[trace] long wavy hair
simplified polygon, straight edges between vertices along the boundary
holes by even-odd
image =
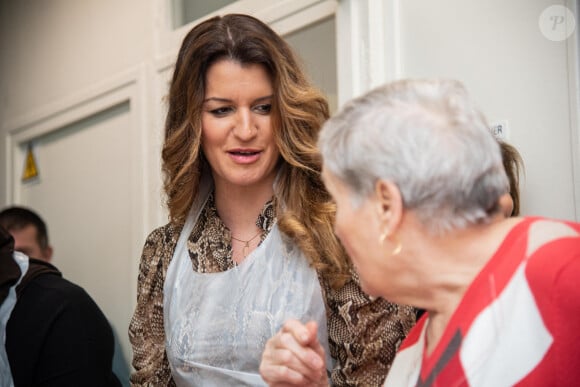
[[[184,39],[177,58],[168,98],[168,111],[165,126],[165,139],[162,152],[162,167],[164,175],[164,185],[171,222],[180,224],[184,222],[198,189],[200,180],[207,163],[201,153],[201,114],[206,85],[206,74],[211,65],[220,60],[227,59],[242,64],[260,64],[267,70],[273,86],[272,119],[275,140],[281,155],[281,164],[275,191],[276,211],[279,229],[297,244],[313,265],[329,282],[331,286],[337,287],[345,283],[349,276],[350,268],[345,252],[333,232],[335,208],[321,180],[320,174],[322,163],[316,144],[318,133],[323,123],[329,116],[328,103],[322,94],[307,79],[295,54],[288,44],[268,26],[254,17],[238,14],[231,14],[211,18],[195,26]]]

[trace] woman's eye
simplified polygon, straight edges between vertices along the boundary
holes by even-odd
[[[209,111],[212,115],[217,116],[224,116],[233,110],[229,107],[221,107],[219,108],[213,109]]]
[[[271,104],[261,104],[256,106],[255,106],[254,110],[261,114],[269,114],[271,110]]]

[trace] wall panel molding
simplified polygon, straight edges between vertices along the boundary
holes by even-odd
[[[20,174],[25,156],[23,145],[40,137],[51,133],[120,105],[128,103],[130,128],[128,128],[133,143],[128,156],[130,181],[128,182],[131,192],[136,193],[131,203],[131,256],[136,257],[140,256],[145,233],[151,230],[149,208],[150,196],[148,190],[149,172],[146,168],[149,150],[148,116],[146,107],[147,94],[145,65],[142,65],[111,78],[95,86],[57,101],[24,115],[7,120],[3,128],[6,153],[6,195],[8,203],[21,203],[21,187]],[[138,266],[136,262],[133,268],[132,278],[138,278]],[[135,289],[131,299],[136,299],[136,286]]]
[[[156,49],[155,61],[157,70],[162,71],[164,67],[171,66],[183,39],[193,26],[214,16],[229,13],[244,13],[252,15],[267,23],[275,30],[282,35],[288,34],[330,16],[334,15],[339,4],[339,0],[275,0],[267,2],[260,0],[240,0],[221,9],[189,23],[176,29],[171,28],[171,1],[157,0],[156,37],[155,41]]]

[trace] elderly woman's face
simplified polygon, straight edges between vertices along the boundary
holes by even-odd
[[[337,177],[325,168],[323,168],[322,176],[326,187],[336,203],[337,209],[334,229],[337,236],[341,241],[352,261],[359,275],[362,289],[371,296],[380,296],[385,276],[384,272],[386,260],[384,253],[384,248],[380,242],[380,232],[378,215],[378,202],[372,197],[365,199],[361,204],[353,205],[353,197],[349,188]]]

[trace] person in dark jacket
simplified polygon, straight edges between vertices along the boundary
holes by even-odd
[[[0,215],[0,339],[0,386],[7,386],[122,386],[112,369],[114,339],[112,330],[105,316],[91,297],[84,289],[65,279],[56,267],[44,260],[32,258],[14,249],[15,242],[11,234],[3,228]]]

